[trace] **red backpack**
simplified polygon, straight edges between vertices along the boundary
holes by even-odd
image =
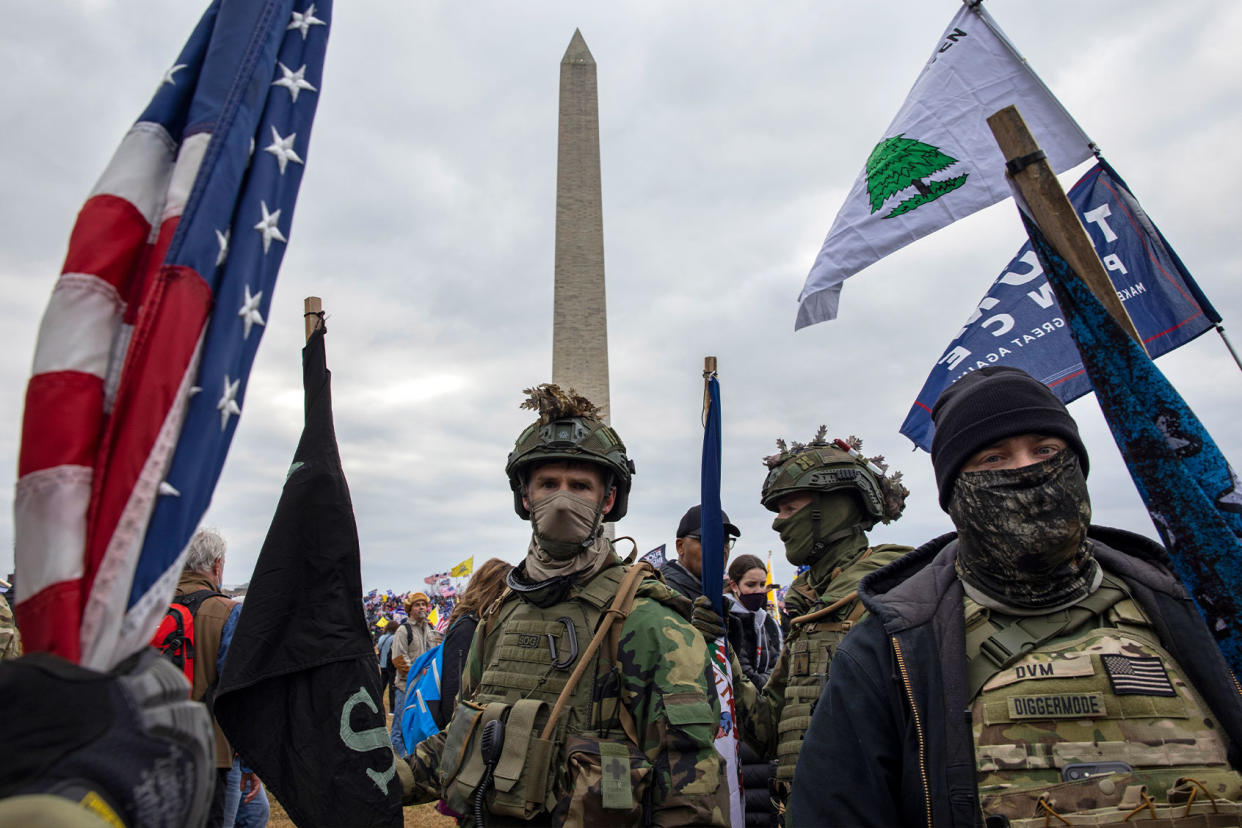
[[[205,589],[184,595],[176,596],[163,617],[151,641],[151,645],[160,651],[174,663],[183,673],[192,686],[194,682],[194,662],[195,658],[194,635],[194,619],[201,604],[209,598],[214,596],[227,597],[222,593],[209,589]]]

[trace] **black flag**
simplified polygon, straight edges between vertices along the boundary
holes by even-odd
[[[358,540],[351,500],[340,462],[333,423],[329,372],[326,365],[322,324],[303,350],[305,402],[304,430],[255,569],[218,686],[214,713],[233,746],[270,789],[297,825],[400,826],[400,785],[386,727],[378,668],[363,612]]]

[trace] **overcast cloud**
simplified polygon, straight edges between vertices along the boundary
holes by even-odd
[[[205,521],[221,528],[232,543],[225,582],[248,581],[301,429],[302,298],[313,293],[325,301],[339,443],[358,518],[364,586],[405,590],[468,556],[520,559],[530,530],[515,516],[502,465],[529,413],[518,410],[522,388],[550,379],[558,61],[579,27],[598,64],[612,418],[638,466],[629,515],[617,528],[645,550],[671,541],[680,513],[698,501],[702,358],[718,356],[724,415],[724,507],[744,533],[734,553],[775,551],[779,581],[792,575],[757,493],[776,437],[806,441],[823,422],[833,435],[856,434],[904,473],[912,494],[903,520],[872,532],[873,541],[918,544],[950,528],[936,501],[929,458],[896,431],[932,364],[1024,238],[1012,202],[1000,204],[901,251],[848,281],[839,319],[793,333],[797,296],[830,222],[957,7],[957,2],[662,2],[337,3],[318,113],[289,244],[231,453]],[[1134,190],[1230,326],[1242,309],[1239,248],[1242,110],[1242,3],[987,0],[992,15]],[[43,0],[11,5],[0,57],[6,125],[0,133],[0,270],[5,356],[0,362],[0,467],[15,471],[23,400],[36,334],[78,208],[200,16],[203,4],[181,0]],[[1236,416],[1242,375],[1213,333],[1158,361],[1231,458],[1242,456]],[[1155,535],[1091,396],[1071,404],[1089,446],[1095,521]],[[0,491],[0,570],[12,570],[12,471]]]

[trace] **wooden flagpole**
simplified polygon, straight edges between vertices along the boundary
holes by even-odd
[[[709,379],[717,374],[717,358],[714,356],[705,356],[704,361],[703,377],[704,383],[703,395],[702,424],[706,425],[710,401],[709,390]]]
[[[322,309],[322,301],[320,297],[314,296],[309,296],[304,299],[304,313],[305,337],[307,342],[318,326],[322,325],[322,320],[320,316]]]
[[[1138,332],[1120,300],[1086,231],[1055,175],[1015,106],[1008,106],[986,119],[1006,160],[1008,175],[1026,202],[1036,223],[1057,252],[1063,256],[1080,278],[1130,337],[1146,351]]]

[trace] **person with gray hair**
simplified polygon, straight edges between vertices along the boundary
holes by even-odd
[[[222,578],[224,561],[227,549],[227,542],[216,528],[202,527],[194,534],[188,545],[184,570],[214,575],[214,583],[218,584]]]
[[[194,664],[191,699],[205,701],[218,682],[219,673],[241,610],[241,604],[230,599],[220,591],[228,545],[219,530],[202,526],[194,535],[188,544],[185,562],[173,601],[186,606],[193,615]],[[218,826],[224,823],[225,798],[228,774],[232,770],[234,753],[219,725],[212,717],[215,734],[215,757],[216,779],[208,826]],[[259,782],[253,773],[243,773],[242,785],[249,790],[246,801],[250,801],[258,794]]]

